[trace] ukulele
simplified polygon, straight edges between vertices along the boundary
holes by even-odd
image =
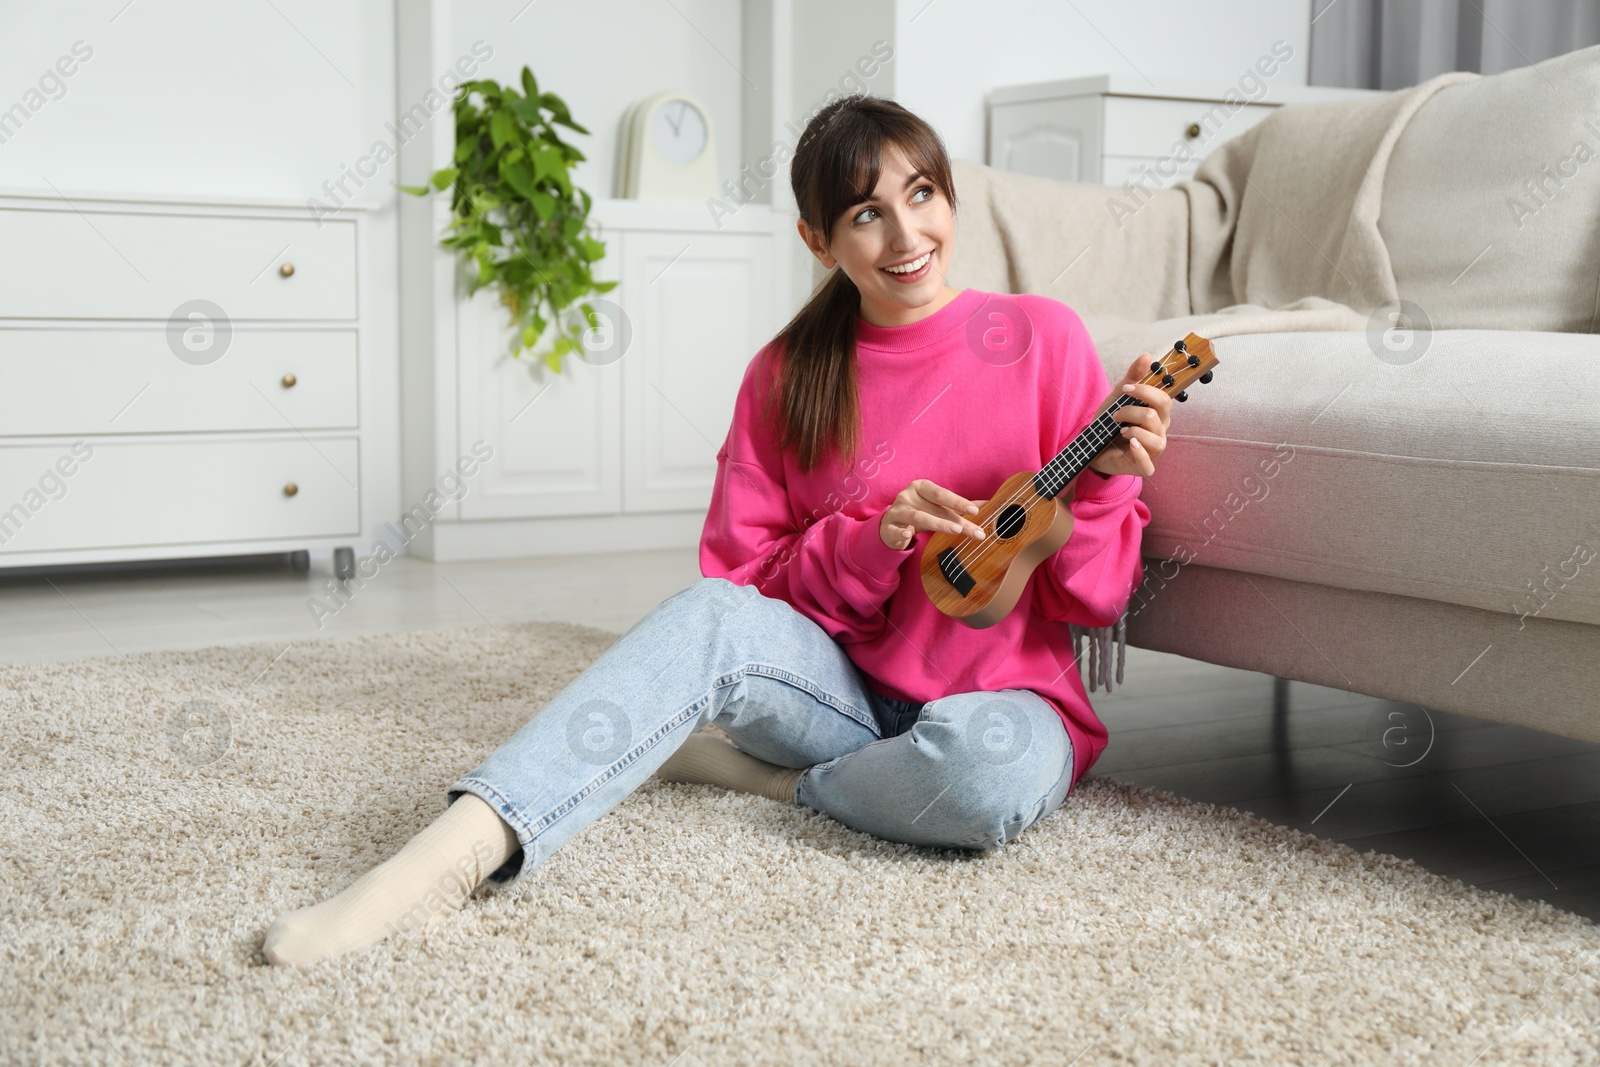
[[[931,532],[921,558],[921,579],[926,592],[936,608],[978,630],[1001,621],[1014,607],[1035,567],[1067,543],[1073,518],[1059,495],[1119,433],[1122,425],[1111,416],[1124,405],[1147,406],[1125,392],[1110,399],[1084,429],[1039,472],[1023,471],[1008,477],[969,520],[984,530],[984,539],[941,531]],[[1153,361],[1143,383],[1155,385],[1181,402],[1187,400],[1186,388],[1195,381],[1210,383],[1217,362],[1210,341],[1191,332],[1158,361]]]

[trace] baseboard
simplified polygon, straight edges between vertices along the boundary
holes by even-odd
[[[436,521],[410,546],[413,555],[439,562],[536,556],[554,556],[609,552],[698,547],[704,525],[704,511],[605,516],[577,516],[461,522]]]

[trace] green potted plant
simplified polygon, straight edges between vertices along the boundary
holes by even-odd
[[[573,121],[565,103],[553,93],[541,93],[529,67],[521,70],[521,90],[489,80],[473,80],[460,85],[453,104],[456,133],[455,166],[437,170],[426,186],[399,186],[403,191],[420,196],[450,188],[453,217],[440,246],[457,250],[465,267],[469,296],[485,286],[496,286],[515,330],[514,357],[533,349],[551,321],[557,324],[555,340],[541,358],[559,375],[564,354],[582,350],[582,331],[600,326],[594,308],[581,298],[615,289],[617,281],[595,282],[589,265],[604,256],[605,244],[589,235],[586,219],[593,200],[586,191],[574,188],[568,171],[586,156],[560,138],[556,128],[561,125],[584,135],[590,131]],[[561,314],[576,301],[583,317]]]

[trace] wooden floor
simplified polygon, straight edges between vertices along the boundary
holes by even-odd
[[[1129,648],[1124,685],[1091,696],[1112,738],[1091,773],[1253,812],[1271,821],[1350,845],[1413,859],[1434,872],[1491,890],[1541,900],[1600,921],[1600,745],[1368,698],[1295,681],[1280,695],[1269,676]],[[331,617],[312,611],[317,598],[328,606],[329,561],[317,558],[309,575],[293,572],[280,557],[184,565],[142,565],[135,569],[0,572],[0,662],[46,661],[253,641],[306,641],[328,635],[533,620],[573,621],[620,633],[665,598],[700,577],[692,549],[434,565],[405,557],[388,562]]]

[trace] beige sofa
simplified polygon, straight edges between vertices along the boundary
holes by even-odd
[[[1052,295],[1082,315],[1113,381],[1140,352],[1163,353],[1189,330],[1216,339],[1217,377],[1176,408],[1168,452],[1142,494],[1153,514],[1143,542],[1147,570],[1124,618],[1132,645],[1600,742],[1600,340],[1600,47],[1491,77],[1455,74],[1377,100],[1287,107],[1209,154],[1193,180],[1155,191],[1055,182],[956,161],[957,241],[952,286]]]

